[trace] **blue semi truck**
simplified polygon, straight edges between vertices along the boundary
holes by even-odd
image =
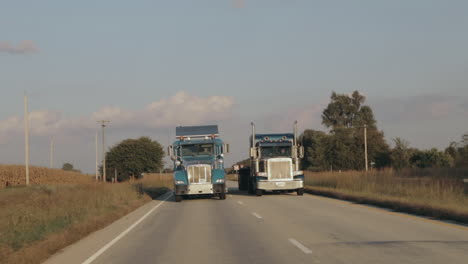
[[[176,139],[171,146],[169,146],[168,153],[174,165],[174,191],[176,202],[180,202],[185,197],[192,195],[209,195],[224,200],[226,197],[227,190],[224,167],[224,154],[229,152],[229,145],[224,143],[219,137],[218,127],[215,124],[210,126],[186,126],[176,127]]]
[[[239,177],[238,182],[240,190],[247,190],[250,194],[254,194],[260,196],[267,191],[297,192],[298,195],[303,195],[304,191],[304,175],[300,168],[300,160],[304,155],[304,150],[303,146],[299,146],[297,136],[297,120],[294,124],[294,133],[260,134],[255,134],[255,126],[252,122],[252,135],[250,138],[250,167],[239,170]]]

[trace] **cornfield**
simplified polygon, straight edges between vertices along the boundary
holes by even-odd
[[[66,171],[58,169],[53,169],[38,167],[30,167],[30,183],[35,185],[40,184],[64,184],[87,183],[92,180],[90,176],[85,175],[78,172],[70,171]],[[0,188],[11,186],[26,185],[25,171],[25,167],[18,165],[0,165]]]

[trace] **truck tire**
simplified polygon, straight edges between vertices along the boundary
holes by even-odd
[[[225,200],[226,198],[226,193],[220,193],[219,196],[220,200]]]
[[[297,195],[299,196],[303,196],[304,192],[304,188],[299,188],[301,189],[297,189]]]
[[[263,190],[259,189],[255,189],[255,195],[258,196],[262,196],[263,192]]]
[[[182,196],[180,195],[175,195],[175,201],[177,202],[181,202],[182,200]]]

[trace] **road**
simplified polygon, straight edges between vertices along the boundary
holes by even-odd
[[[118,223],[112,232],[112,227],[94,234],[50,259],[46,264],[63,263],[135,263],[320,263],[425,263],[468,263],[468,227],[421,218],[338,200],[309,195],[300,197],[293,194],[267,195],[260,197],[250,196],[237,190],[234,183],[229,183],[230,195],[223,201],[212,199],[190,199],[176,204],[172,195],[165,202],[155,201],[148,207],[140,209],[138,217],[141,221],[135,225],[135,215],[122,220],[128,223]],[[147,218],[140,219],[145,213]],[[134,227],[127,228],[132,222]]]

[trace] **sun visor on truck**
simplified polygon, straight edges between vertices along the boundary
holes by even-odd
[[[196,137],[205,136],[217,135],[219,134],[218,127],[217,125],[210,125],[206,126],[184,126],[176,127],[176,137],[193,137],[198,136]]]

